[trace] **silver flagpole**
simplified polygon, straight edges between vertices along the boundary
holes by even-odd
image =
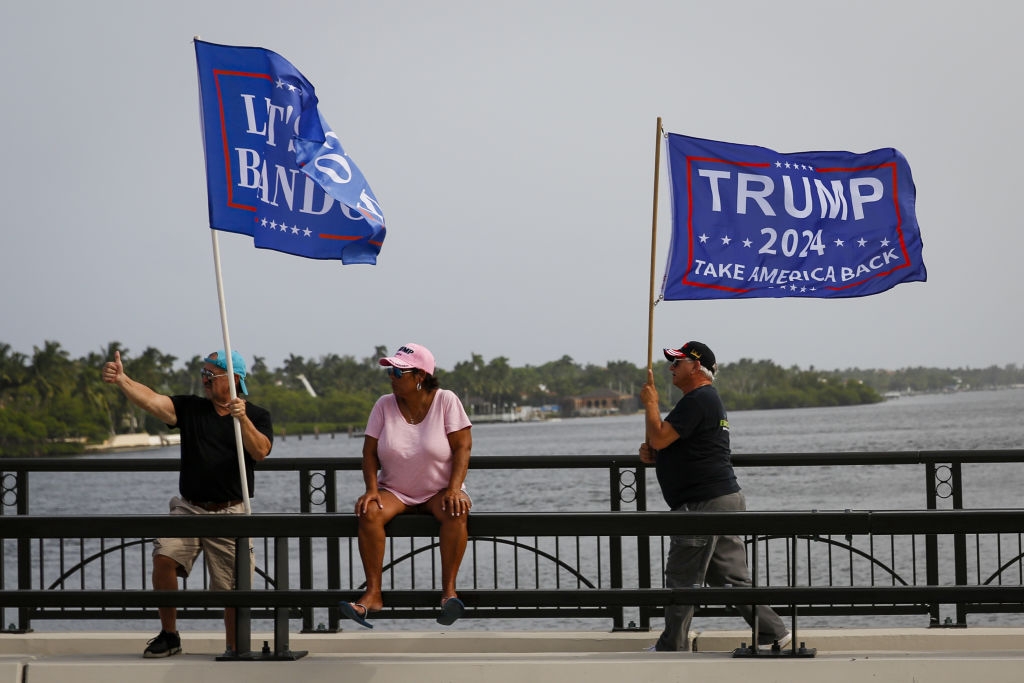
[[[659,115],[657,119],[653,197],[652,226],[650,272],[650,284],[648,314],[647,370],[651,370],[653,366],[653,334],[655,297],[656,239],[658,206],[660,159],[661,140],[663,134],[662,119]]]
[[[222,277],[217,230],[211,228],[214,261],[224,345],[230,389],[230,397],[233,401],[237,396],[232,358],[232,348],[230,342]],[[251,507],[246,472],[240,422],[238,417],[233,417],[233,421],[242,494],[242,498],[246,514],[251,514]]]

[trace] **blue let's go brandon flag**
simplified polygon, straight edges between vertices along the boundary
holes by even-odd
[[[367,182],[318,111],[314,86],[291,64],[276,53],[261,48],[224,46],[195,40],[211,228],[253,236],[254,246],[317,259],[339,259],[345,264],[374,264],[385,236],[384,219],[378,203]]]
[[[779,153],[763,147],[717,142],[669,133],[666,143],[672,190],[673,232],[662,294],[666,300],[775,297],[856,297],[881,293],[904,281],[926,281],[920,232],[915,213],[915,188],[906,158],[894,148],[881,149],[863,154],[828,152]]]

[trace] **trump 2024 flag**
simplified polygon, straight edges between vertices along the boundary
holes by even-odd
[[[902,154],[891,147],[866,153],[826,152],[781,153],[761,147],[720,142],[669,134],[666,142],[672,190],[673,232],[662,294],[666,300],[774,297],[856,297],[880,293],[902,282],[926,280],[920,232],[915,213],[915,188],[908,163]]]
[[[253,236],[254,246],[317,259],[339,259],[345,264],[374,264],[385,236],[385,224],[378,201],[363,176],[318,111],[314,86],[289,62],[276,53],[261,48],[224,46],[195,40],[211,228]]]

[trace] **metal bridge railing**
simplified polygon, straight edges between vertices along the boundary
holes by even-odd
[[[662,574],[668,534],[699,533],[705,519],[716,522],[715,533],[737,533],[745,538],[758,590],[805,589],[825,597],[799,606],[800,614],[927,614],[932,625],[965,625],[971,612],[1024,612],[1016,601],[966,599],[947,602],[894,599],[873,603],[838,600],[839,590],[885,589],[886,594],[924,587],[1018,588],[1024,581],[1020,519],[1001,527],[994,520],[1012,520],[1014,511],[963,511],[964,517],[947,516],[963,507],[962,464],[1024,461],[1024,450],[734,455],[736,467],[766,467],[922,465],[928,510],[911,512],[730,513],[721,519],[687,512],[678,522],[671,513],[646,513],[646,467],[634,456],[484,456],[473,458],[474,470],[593,469],[608,471],[608,513],[559,514],[474,513],[470,518],[471,541],[459,578],[460,592],[483,596],[470,609],[477,618],[561,617],[610,619],[614,628],[646,628],[663,603],[648,598],[665,590]],[[0,459],[0,590],[5,595],[77,594],[81,598],[94,591],[125,595],[149,590],[149,542],[154,535],[181,535],[188,520],[166,517],[44,517],[31,514],[31,477],[49,472],[110,472],[177,471],[178,459],[103,458]],[[231,518],[228,536],[243,530],[256,540],[257,590],[269,594],[279,589],[278,554],[286,554],[290,582],[303,595],[332,596],[321,600],[304,598],[290,608],[289,617],[301,619],[303,630],[313,630],[323,609],[331,631],[342,625],[333,597],[359,595],[362,574],[355,542],[355,517],[338,513],[338,472],[359,471],[360,458],[278,458],[256,464],[259,470],[298,472],[299,516],[256,514],[248,522]],[[402,517],[391,525],[384,589],[394,596],[383,618],[429,618],[439,587],[436,526],[431,519]],[[36,604],[7,602],[0,604],[0,618],[14,630],[27,630],[38,619],[154,619],[156,603],[71,604],[51,609],[48,600]],[[631,601],[589,599],[587,604],[538,603],[549,592],[594,596],[619,590],[637,596]],[[219,618],[222,603],[182,602],[181,618]],[[725,602],[700,604],[698,614],[725,614]],[[255,603],[253,617],[278,618],[276,611]],[[197,572],[186,588],[206,588],[206,578]],[[532,596],[520,603],[497,600],[502,594]],[[203,534],[213,535],[210,518],[202,517]],[[787,615],[798,610],[782,602],[779,611]],[[955,615],[945,616],[944,605],[954,605]]]
[[[47,542],[63,543],[68,538],[92,540],[161,536],[214,536],[265,540],[271,549],[265,586],[261,590],[243,589],[231,592],[187,591],[158,592],[139,588],[74,586],[0,590],[0,608],[16,609],[30,618],[57,613],[66,620],[99,610],[132,610],[142,613],[162,605],[210,609],[227,606],[261,609],[274,618],[275,650],[287,652],[289,618],[306,609],[329,607],[357,596],[357,589],[337,590],[324,587],[291,590],[290,543],[301,539],[354,538],[358,521],[350,514],[163,516],[8,516],[0,518],[0,538],[45,548]],[[629,608],[651,610],[672,603],[720,607],[737,604],[771,604],[791,615],[795,634],[798,628],[797,616],[814,608],[903,609],[929,613],[935,604],[949,603],[960,609],[990,609],[1024,611],[1024,585],[988,582],[984,585],[907,585],[901,582],[867,585],[803,585],[802,577],[810,577],[794,551],[790,584],[747,588],[698,588],[673,590],[641,586],[639,580],[627,587],[610,587],[579,572],[579,567],[557,566],[573,581],[540,587],[478,586],[460,593],[467,606],[467,618],[512,614],[542,616],[581,612],[602,615]],[[593,540],[596,546],[608,548],[610,539],[665,537],[685,533],[785,539],[795,547],[799,539],[816,540],[830,537],[880,539],[959,535],[1003,535],[1024,528],[1024,510],[941,510],[933,511],[782,512],[776,513],[694,513],[648,512],[519,514],[480,513],[470,517],[469,533],[476,543],[509,542],[515,538]],[[376,618],[430,614],[437,597],[421,587],[409,586],[386,591],[387,609]],[[398,540],[429,538],[436,525],[430,517],[407,516],[395,519],[388,530]],[[245,628],[240,627],[241,643],[249,640],[249,609],[244,610]],[[752,563],[758,564],[758,544],[752,545]]]

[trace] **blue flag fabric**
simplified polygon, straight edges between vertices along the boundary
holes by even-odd
[[[881,293],[904,281],[926,281],[921,236],[915,213],[916,192],[907,159],[892,147],[866,153],[822,152],[781,153],[761,147],[719,142],[669,133],[666,143],[672,190],[673,232],[661,295],[668,300],[775,297],[856,297]]]
[[[225,46],[195,40],[211,228],[253,236],[254,246],[317,259],[339,259],[345,264],[375,264],[385,236],[385,222],[378,203],[367,182],[318,111],[314,87],[293,65],[276,53],[261,48]]]

